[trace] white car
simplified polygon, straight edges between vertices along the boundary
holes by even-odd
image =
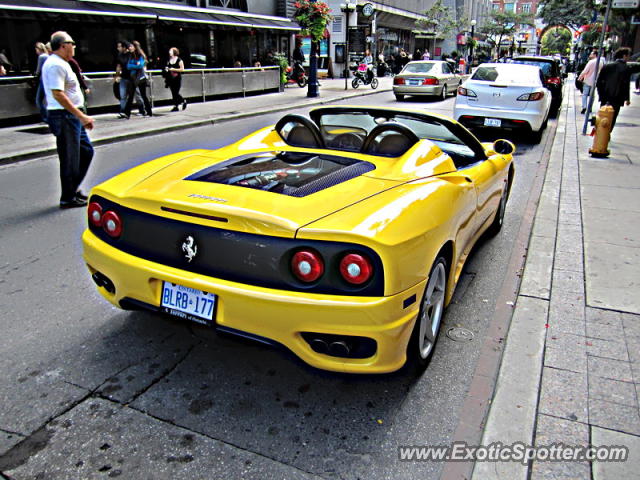
[[[542,133],[547,124],[552,98],[551,92],[545,87],[543,74],[539,67],[521,64],[497,63],[486,63],[480,65],[469,79],[459,87],[454,109],[454,118],[469,128],[496,128],[504,130],[522,130],[528,132],[536,143],[540,141]]]
[[[451,65],[445,61],[412,61],[407,64],[399,74],[394,77],[393,88],[393,93],[398,101],[403,100],[405,96],[414,96],[425,95],[433,97],[438,97],[442,100],[446,99],[448,95],[455,95],[458,87],[461,83],[461,77],[455,73]]]

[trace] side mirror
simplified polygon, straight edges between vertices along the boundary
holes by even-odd
[[[501,139],[497,139],[493,144],[493,150],[497,153],[505,155],[512,154],[515,150],[515,145],[511,142],[507,140]]]

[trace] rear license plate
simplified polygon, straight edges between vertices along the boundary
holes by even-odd
[[[485,118],[484,122],[484,126],[495,127],[501,127],[501,119],[487,118]]]
[[[409,80],[409,85],[412,86],[418,86],[422,83],[421,81],[416,79],[411,79],[413,80]]]
[[[185,319],[209,326],[212,326],[217,298],[215,294],[205,292],[181,285],[168,282],[163,282],[161,305],[163,311],[172,315]]]

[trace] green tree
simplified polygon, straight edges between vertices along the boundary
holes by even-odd
[[[468,27],[468,19],[462,15],[457,14],[453,9],[443,4],[443,0],[436,0],[434,4],[428,9],[420,13],[426,18],[419,18],[415,24],[417,29],[435,34],[435,38],[443,38],[454,31],[459,31]]]
[[[566,55],[570,52],[571,38],[571,33],[566,29],[561,27],[549,29],[542,38],[542,55],[551,55],[557,53],[562,55]]]
[[[592,19],[594,10],[594,5],[593,0],[543,0],[538,9],[538,18],[540,18],[548,25],[565,25],[577,30],[581,26],[590,23]]]
[[[487,36],[487,41],[496,49],[499,55],[500,46],[503,40],[513,36],[519,28],[520,25],[534,25],[534,17],[530,14],[495,10],[490,13],[487,21],[479,31]]]

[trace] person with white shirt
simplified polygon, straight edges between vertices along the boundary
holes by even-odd
[[[87,205],[87,197],[78,189],[86,174],[94,154],[94,150],[86,131],[94,128],[94,119],[83,112],[80,108],[85,102],[78,80],[68,62],[74,55],[75,43],[67,32],[59,31],[53,34],[51,38],[52,53],[43,65],[42,77],[47,103],[47,116],[50,129],[56,137],[60,168],[60,175],[62,191],[59,205],[61,209],[80,207]]]
[[[583,83],[582,96],[582,108],[581,113],[584,114],[587,110],[590,93],[594,86],[596,77],[596,71],[597,53],[594,49],[589,56],[589,61],[577,79]],[[602,58],[599,65],[598,72],[601,71],[604,64],[604,58]]]

